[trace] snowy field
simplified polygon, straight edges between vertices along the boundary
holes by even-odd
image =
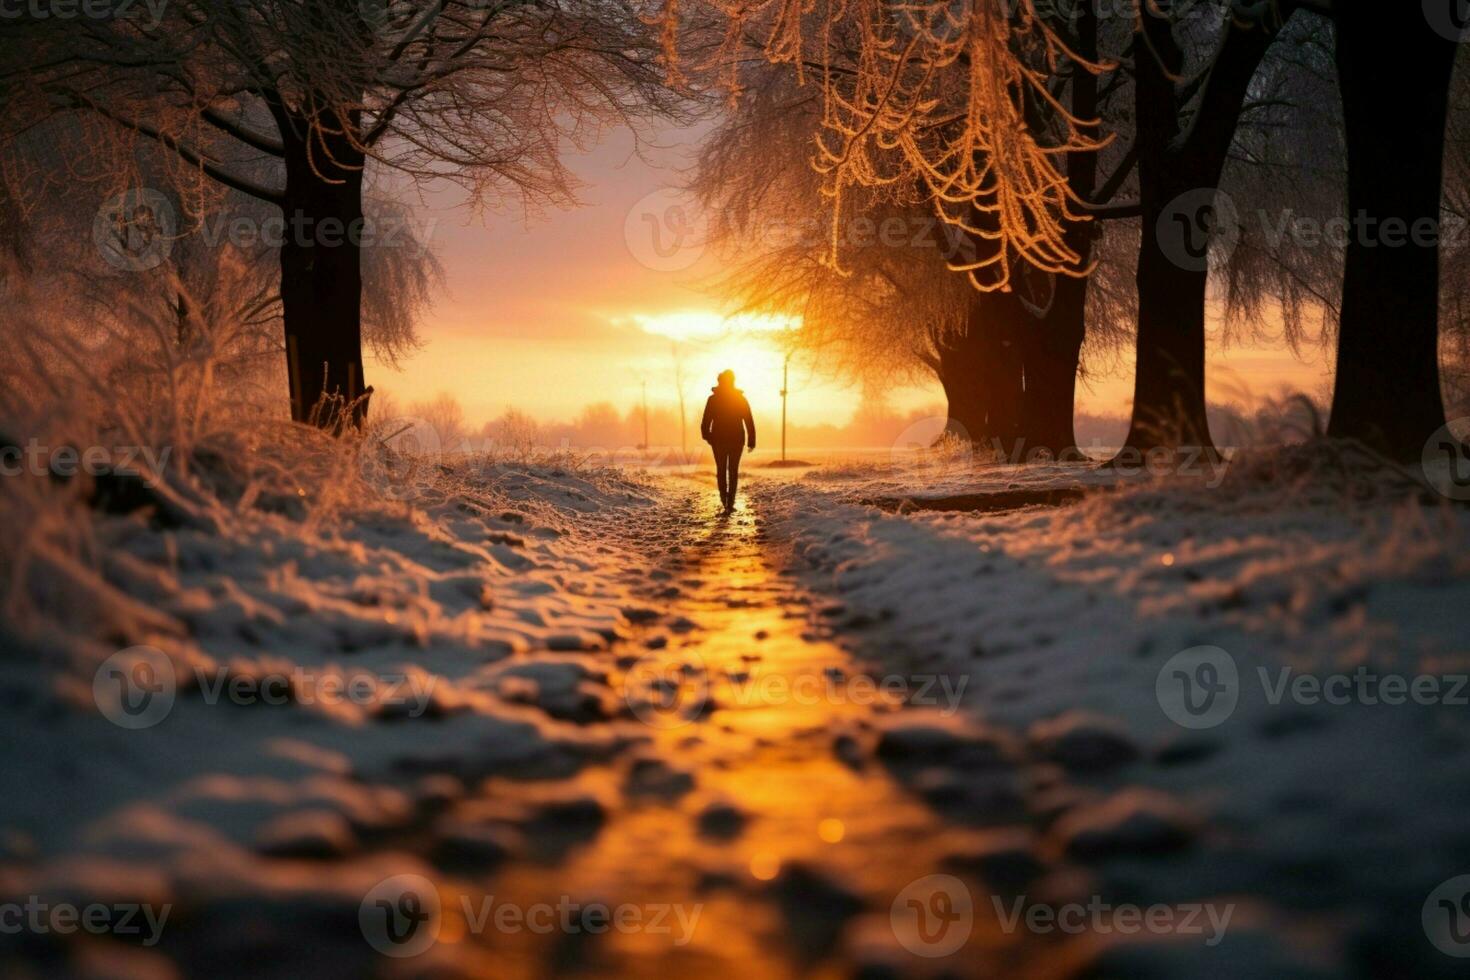
[[[1470,674],[1470,515],[1385,474],[1329,492],[1311,453],[1287,450],[1188,478],[1121,477],[1091,466],[974,466],[947,456],[849,458],[798,471],[748,467],[741,510],[727,521],[714,516],[712,476],[467,460],[427,472],[376,471],[342,503],[317,509],[323,489],[304,480],[297,500],[237,499],[164,520],[157,511],[72,519],[87,525],[87,548],[33,554],[25,617],[6,627],[0,677],[8,783],[0,809],[0,969],[8,976],[749,976],[1428,977],[1462,975],[1470,843],[1465,675]]]

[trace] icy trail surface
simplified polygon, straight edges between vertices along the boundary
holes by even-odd
[[[1467,669],[1464,515],[1415,505],[1351,508],[1235,490],[1113,486],[1094,472],[1030,468],[955,479],[855,468],[749,478],[740,511],[719,516],[709,475],[655,477],[500,465],[467,467],[407,502],[366,506],[321,526],[289,514],[249,513],[218,528],[154,529],[142,518],[103,522],[101,571],[57,568],[96,594],[90,612],[49,638],[7,644],[0,675],[9,786],[0,806],[0,902],[41,924],[0,931],[0,971],[15,976],[892,976],[1181,977],[1454,976],[1461,938],[1436,917],[1443,885],[1470,871],[1465,709],[1454,683]],[[1436,698],[1384,705],[1350,684],[1346,701],[1319,695],[1362,668],[1373,677],[1436,678]],[[105,929],[63,928],[57,908],[92,909]],[[1319,693],[1277,686],[1283,667],[1317,681]],[[925,511],[924,496],[965,499],[971,510]]]

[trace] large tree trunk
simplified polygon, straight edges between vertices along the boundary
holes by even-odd
[[[938,354],[935,370],[948,402],[946,433],[976,443],[989,439],[988,418],[988,390],[980,382],[984,370],[983,347],[979,338],[966,332],[942,338],[937,344]]]
[[[286,183],[283,206],[286,225],[285,240],[280,252],[281,292],[292,418],[337,432],[361,424],[367,409],[361,346],[361,262],[363,154],[339,134],[325,133],[299,119],[281,128],[285,143]]]
[[[1021,320],[1025,314],[1013,293],[973,291],[964,329],[938,343],[937,373],[948,400],[949,432],[1009,456],[1015,451],[1023,419],[1024,388]]]
[[[1133,411],[1125,446],[1142,451],[1199,447],[1214,452],[1206,416],[1205,385],[1205,302],[1207,271],[1181,268],[1160,248],[1153,224],[1160,215],[1143,208],[1143,245],[1140,251],[1137,273],[1138,297],[1137,346]]]
[[[1337,60],[1345,119],[1348,165],[1348,214],[1352,227],[1346,252],[1334,395],[1328,436],[1358,439],[1391,458],[1404,462],[1419,459],[1425,442],[1446,421],[1438,359],[1439,216],[1448,90],[1457,45],[1433,30],[1416,4],[1393,12],[1349,3],[1337,5]]]
[[[1047,277],[1052,291],[1039,322],[1030,324],[1023,338],[1025,400],[1024,459],[1063,458],[1077,453],[1074,419],[1076,386],[1082,344],[1085,338],[1088,279],[1053,274]],[[1098,157],[1094,151],[1071,152],[1066,160],[1068,182],[1073,193],[1083,200],[1091,200],[1096,192]],[[1093,72],[1077,70],[1071,80],[1071,112],[1077,119],[1090,121],[1098,118],[1098,77]],[[1076,19],[1076,50],[1083,59],[1097,61],[1098,16],[1091,4],[1081,4]],[[1090,221],[1072,221],[1065,231],[1066,244],[1079,258],[1079,266],[1086,267],[1091,258],[1094,228]],[[1078,134],[1091,138],[1098,136],[1098,126],[1082,124]]]
[[[1022,461],[1057,457],[1076,451],[1073,415],[1077,372],[1085,328],[1086,279],[1017,271],[1010,290],[972,294],[965,333],[957,341],[967,361],[962,377],[945,386],[953,419],[957,410],[973,421],[960,422],[975,442],[986,444],[1009,460]],[[1077,196],[1090,200],[1095,188],[1097,164],[1094,152],[1073,152],[1067,158],[1067,179]],[[1072,111],[1078,119],[1094,120],[1098,105],[1097,75],[1078,70],[1072,81]],[[1088,60],[1096,60],[1098,22],[1096,12],[1084,4],[1077,17],[1076,51]],[[1091,253],[1092,227],[1088,221],[1075,221],[1067,228],[1067,242],[1085,267]],[[1048,106],[1030,105],[1035,126],[1043,127]],[[977,251],[994,247],[987,239],[976,239]],[[1094,136],[1097,127],[1083,124],[1079,129]],[[1029,294],[1030,306],[1021,300],[1021,293]],[[1032,312],[1039,305],[1045,312]]]
[[[1074,422],[1076,381],[1085,329],[1086,279],[1056,276],[1050,306],[1043,317],[1027,325],[1022,335],[1022,353],[1024,365],[1024,417],[1022,425],[1022,458],[1028,461],[1048,458],[1059,459],[1077,452]]]
[[[1180,193],[1214,184],[1195,179],[1204,166],[1188,166],[1196,162],[1180,143],[1181,109],[1177,80],[1183,75],[1184,57],[1164,11],[1143,10],[1141,32],[1134,43],[1136,135],[1139,162],[1141,243],[1136,272],[1138,307],[1134,395],[1130,425],[1124,446],[1125,452],[1212,446],[1205,414],[1205,299],[1208,229],[1170,227],[1167,222],[1194,215],[1171,215]],[[1160,235],[1178,235],[1187,252],[1166,246]]]
[[[1249,83],[1280,25],[1274,22],[1251,24],[1228,11],[1222,41],[1186,131],[1185,106],[1178,87],[1185,75],[1183,55],[1163,9],[1145,8],[1141,13],[1142,35],[1135,38],[1135,106],[1140,188],[1141,244],[1137,273],[1139,309],[1134,395],[1130,428],[1117,463],[1128,463],[1139,454],[1163,449],[1190,459],[1195,449],[1210,457],[1217,456],[1210,436],[1205,407],[1205,299],[1208,274],[1206,248],[1217,217],[1214,200]]]
[[[1022,344],[1027,316],[1014,292],[977,292],[972,293],[967,328],[969,334],[979,339],[981,371],[977,381],[985,393],[987,412],[985,444],[1009,460],[1015,457],[1024,419],[1024,365]]]

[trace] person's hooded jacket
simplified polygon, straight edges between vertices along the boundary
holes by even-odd
[[[755,449],[756,433],[750,406],[742,391],[731,385],[716,385],[707,401],[701,424],[701,434],[703,439],[713,445],[725,446],[738,445],[743,442],[751,449]]]

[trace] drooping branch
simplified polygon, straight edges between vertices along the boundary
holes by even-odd
[[[1067,228],[1089,218],[1086,205],[1072,191],[1061,164],[1071,152],[1095,152],[1109,141],[1093,134],[1096,120],[1077,118],[1057,96],[1055,80],[1066,69],[1101,73],[1111,67],[1080,56],[1032,0],[915,0],[897,5],[890,0],[664,0],[665,23],[689,16],[690,7],[708,8],[724,19],[725,39],[711,59],[689,67],[710,70],[734,99],[743,90],[752,47],[768,62],[790,67],[800,84],[815,84],[821,92],[822,108],[812,165],[823,178],[820,190],[837,221],[846,194],[855,188],[888,189],[900,196],[920,187],[939,218],[961,233],[989,244],[973,262],[955,264],[980,289],[1009,289],[1013,262],[1019,261],[1049,273],[1085,276],[1086,260],[1068,243]],[[1048,121],[1043,127],[1031,124],[1040,107]],[[829,260],[841,270],[839,250],[834,245]],[[679,50],[669,51],[670,61],[681,64]]]
[[[154,126],[127,117],[103,104],[74,93],[68,93],[57,98],[70,107],[86,109],[128,130],[144,136],[172,152],[187,164],[197,167],[206,175],[224,186],[264,202],[279,205],[282,201],[281,192],[263,186],[230,172],[218,163]]]

